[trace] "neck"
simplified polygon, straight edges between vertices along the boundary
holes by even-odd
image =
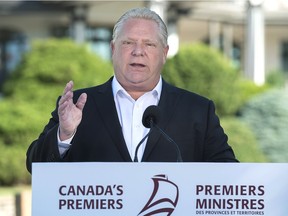
[[[145,91],[127,91],[130,96],[135,100],[136,100],[146,93]]]
[[[138,99],[147,92],[152,91],[157,85],[159,81],[158,79],[158,81],[154,83],[150,83],[150,85],[148,86],[139,85],[135,84],[136,85],[130,85],[126,86],[122,83],[116,78],[117,81],[134,100],[136,100]]]

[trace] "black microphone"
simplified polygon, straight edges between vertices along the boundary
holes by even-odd
[[[158,109],[156,110],[152,107],[154,107],[154,105],[147,107],[143,114],[142,120],[142,124],[147,128],[151,128],[150,130],[142,139],[138,144],[136,148],[134,158],[134,162],[138,162],[138,150],[141,145],[149,135],[152,132],[154,123],[155,123],[159,122],[160,116],[160,110]]]
[[[145,127],[150,128],[150,126],[152,130],[152,127],[156,128],[169,142],[174,144],[175,147],[177,152],[177,162],[183,162],[183,161],[180,150],[178,144],[161,129],[157,124],[159,122],[160,118],[160,109],[158,106],[152,105],[153,106],[149,106],[146,110],[147,112],[145,117],[143,114],[143,117],[142,122]],[[147,123],[150,122],[149,124]],[[144,113],[145,115],[145,112]]]
[[[155,128],[171,143],[173,143],[176,149],[177,153],[177,162],[183,162],[180,150],[178,146],[173,139],[168,136],[157,124],[160,120],[160,109],[158,106],[152,105],[145,110],[143,115],[142,120],[143,125],[147,128],[151,128],[150,130],[147,134],[140,142],[137,146],[134,159],[134,162],[138,162],[137,156],[138,150],[140,146],[148,136],[153,129]]]
[[[148,107],[147,107],[145,111],[144,112],[142,119],[142,123],[146,128],[150,128],[154,126],[153,125],[158,123],[160,120],[160,110],[158,106],[152,105]]]

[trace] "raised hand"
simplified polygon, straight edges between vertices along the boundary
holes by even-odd
[[[66,85],[61,98],[60,99],[58,105],[59,126],[60,130],[59,136],[61,141],[71,138],[75,132],[82,119],[82,111],[87,100],[87,95],[86,93],[82,93],[75,104],[73,102],[73,88],[74,84],[73,81],[69,81]]]

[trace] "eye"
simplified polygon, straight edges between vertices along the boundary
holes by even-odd
[[[125,45],[130,45],[134,43],[131,41],[123,41],[122,44]]]
[[[156,44],[151,42],[147,42],[146,45],[148,47],[156,47]]]

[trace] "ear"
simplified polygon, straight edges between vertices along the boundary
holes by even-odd
[[[163,54],[164,59],[163,60],[165,64],[167,57],[169,49],[169,45],[168,45],[163,49],[164,55]]]
[[[115,43],[114,45],[113,41],[110,42],[110,46],[112,54],[113,56],[115,48]]]

